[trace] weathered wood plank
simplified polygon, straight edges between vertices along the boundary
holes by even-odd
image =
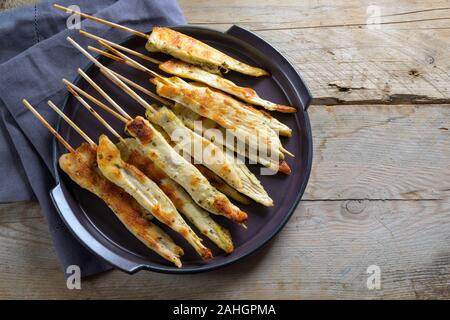
[[[117,270],[83,281],[81,291],[66,290],[64,279],[55,257],[42,219],[31,219],[0,224],[0,265],[0,298],[156,298],[214,298],[218,299],[263,298],[450,298],[450,251],[449,247],[450,213],[450,200],[415,201],[304,201],[280,235],[266,248],[243,262],[215,272],[193,275],[166,275],[144,272],[129,276]],[[381,290],[368,290],[366,286],[366,268],[374,264],[381,268]],[[15,213],[1,211],[10,219]],[[28,204],[29,209],[36,210],[36,205]]]
[[[313,169],[304,199],[440,199],[450,196],[450,108],[446,105],[404,105],[400,106],[384,105],[372,106],[313,106],[308,110],[312,125],[314,152]]]
[[[281,1],[265,1],[258,4],[241,1],[219,1],[205,5],[189,1],[180,1],[190,23],[204,25],[225,31],[231,24],[239,24],[252,30],[271,43],[293,62],[311,89],[315,104],[356,103],[448,103],[450,99],[449,76],[450,72],[449,29],[450,10],[447,2],[443,1],[424,2],[414,1],[405,1],[395,2],[380,0],[376,1],[349,1],[338,3],[326,1],[307,1],[303,2]],[[371,29],[365,24],[368,17],[366,10],[368,5],[378,5],[382,14],[380,29]],[[421,20],[413,23],[403,23],[410,20]],[[401,23],[386,24],[388,21]]]
[[[294,1],[290,0],[246,1],[238,0],[219,0],[207,2],[200,0],[180,0],[179,3],[190,24],[201,24],[216,25],[223,30],[236,23],[253,30],[293,29],[334,28],[347,27],[364,28],[373,21],[378,22],[386,29],[424,29],[449,26],[448,22],[450,6],[446,0],[435,0],[426,2],[415,0],[401,0],[393,2],[388,0],[353,0],[339,1],[317,0]],[[374,19],[378,13],[380,17],[379,21]]]
[[[223,31],[233,24],[238,24],[255,31],[275,46],[291,60],[304,77],[314,96],[313,104],[359,103],[450,103],[450,89],[448,85],[450,70],[450,55],[448,39],[450,38],[450,7],[446,0],[436,0],[429,2],[404,0],[393,3],[387,0],[334,2],[310,0],[306,1],[272,0],[262,2],[236,1],[221,0],[212,2],[182,0],[180,4],[189,23],[209,26]],[[380,10],[379,29],[373,29],[367,22],[378,20],[370,17],[377,14],[376,10]]]
[[[448,42],[450,30],[369,30],[365,29],[343,30],[287,30],[258,32],[260,35],[278,48],[294,63],[309,86],[315,99],[314,104],[353,103],[409,103],[450,102],[450,93],[449,83],[450,57]]]
[[[338,201],[303,201],[292,219],[275,242],[267,249],[246,261],[223,271],[191,276],[172,276],[143,273],[130,277],[118,272],[113,272],[85,281],[81,293],[67,290],[47,232],[36,204],[0,205],[0,297],[51,297],[98,298],[102,297],[155,298],[226,298],[271,298],[276,291],[279,298],[380,298],[449,297],[448,286],[450,280],[448,240],[450,207],[448,193],[450,153],[448,122],[450,109],[445,106],[429,105],[424,106],[315,106],[310,109],[314,135],[315,151],[313,171],[304,199],[334,199]],[[369,264],[378,264],[382,270],[382,291],[368,291],[365,286],[365,270]],[[213,285],[218,291],[205,290],[205,283]],[[401,199],[385,202],[379,199]]]

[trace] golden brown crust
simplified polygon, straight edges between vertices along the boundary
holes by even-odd
[[[179,214],[174,205],[164,192],[158,186],[155,182],[151,180],[137,168],[122,160],[120,152],[117,146],[105,135],[101,135],[99,139],[99,143],[97,155],[97,159],[100,170],[105,177],[112,182],[122,188],[134,198],[140,205],[153,214],[154,217],[181,235],[202,257],[206,257],[205,253],[207,249],[203,244],[201,240]]]
[[[152,140],[154,135],[153,131],[150,127],[146,126],[143,120],[143,119],[138,117],[132,120],[127,123],[127,129],[133,132],[139,140],[146,144],[150,143]]]
[[[97,170],[97,147],[84,143],[73,153],[62,155],[59,160],[60,167],[78,184],[82,187],[92,192],[101,198],[113,211],[126,226],[131,231],[146,245],[168,260],[174,262],[177,266],[181,267],[181,263],[177,256],[183,253],[181,247],[174,245],[174,254],[170,255],[170,250],[161,246],[159,242],[160,239],[154,234],[163,231],[157,230],[155,225],[143,217],[141,208],[134,198],[133,198],[122,189],[103,177]],[[149,228],[154,230],[149,233]]]
[[[168,28],[160,27],[153,27],[149,40],[146,46],[149,51],[160,51],[169,54],[186,62],[198,65],[212,72],[218,72],[221,70],[231,70],[256,77],[269,75],[269,73],[263,69],[251,66],[237,60],[202,42],[198,40],[186,35]]]
[[[135,166],[145,174],[153,179],[174,204],[176,208],[188,218],[197,228],[220,248],[227,253],[231,253],[234,249],[230,232],[226,229],[222,227],[210,217],[209,213],[198,206],[182,187],[165,175],[161,170],[157,168],[151,160],[136,149],[135,139],[126,139],[126,142],[118,144],[123,160]],[[205,253],[210,254],[204,250],[202,254],[206,259]]]
[[[159,132],[155,130],[154,138],[150,144],[146,144],[141,141],[134,130],[134,126],[129,125],[135,121],[142,122],[152,130],[154,130],[149,122],[142,117],[138,116],[127,124],[127,130],[131,136],[135,137],[141,152],[147,156],[162,170],[172,179],[185,189],[198,205],[206,210],[215,214],[223,215],[233,220],[236,216],[240,219],[246,214],[231,202],[227,197],[212,186],[209,182],[193,165],[180,155],[171,147],[163,136]],[[214,201],[221,198],[221,203],[227,203],[226,207],[214,205]],[[221,211],[221,209],[226,209],[226,211]],[[236,221],[241,223],[241,220]]]
[[[293,113],[298,110],[294,107],[278,104],[265,100],[258,96],[257,92],[251,88],[247,87],[242,87],[237,85],[231,81],[216,74],[211,73],[196,66],[176,59],[171,59],[159,65],[159,68],[165,72],[177,76],[197,81],[232,95],[248,103],[260,106],[271,111],[277,111],[285,113]]]
[[[229,204],[229,202],[224,198],[218,198],[214,200],[214,205],[217,209],[218,210],[225,213],[231,217],[232,217],[232,220],[238,222],[238,223],[242,223],[246,221],[248,217],[246,213],[242,211],[233,210]]]

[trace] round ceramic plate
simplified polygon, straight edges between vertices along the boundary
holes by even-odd
[[[225,76],[240,85],[253,87],[263,98],[279,103],[298,107],[298,112],[294,114],[271,113],[292,129],[293,133],[292,138],[282,138],[283,145],[294,154],[295,158],[286,157],[293,172],[289,175],[281,174],[261,176],[259,165],[250,165],[250,169],[259,177],[261,182],[274,201],[274,206],[269,208],[256,204],[246,205],[236,204],[249,215],[246,229],[222,217],[214,216],[216,221],[230,230],[235,247],[234,253],[227,255],[203,236],[205,245],[213,251],[214,259],[204,262],[185,241],[171,230],[163,227],[185,251],[182,268],[177,268],[146,247],[127,230],[105,204],[99,198],[75,184],[57,165],[58,158],[64,152],[55,141],[54,148],[54,164],[56,168],[58,185],[50,192],[55,205],[68,227],[81,242],[94,253],[121,270],[132,273],[142,269],[173,273],[187,273],[205,271],[219,268],[244,258],[263,246],[279,232],[291,216],[300,200],[308,181],[312,160],[312,141],[310,124],[306,110],[311,100],[310,94],[302,80],[290,63],[277,51],[265,41],[242,28],[234,26],[224,33],[208,29],[190,26],[181,26],[174,29],[199,39],[229,55],[249,64],[262,67],[270,71],[271,77],[255,78],[231,72]],[[108,133],[100,123],[71,96],[68,94],[63,108],[65,113],[93,139],[97,141],[99,134]],[[131,115],[143,115],[144,109],[103,76],[94,65],[90,64],[83,69]],[[155,91],[145,74],[120,63],[103,57],[99,60],[112,69]],[[74,147],[83,142],[79,135],[64,122],[60,120],[57,131]],[[144,53],[144,39],[133,37],[121,44]],[[100,110],[101,115],[120,132],[123,132],[123,124]],[[73,82],[93,95],[99,96],[83,79],[78,78]],[[169,57],[161,54],[151,54],[163,61]],[[156,66],[140,61],[151,69],[158,70]],[[145,97],[149,102],[154,103],[150,98]]]

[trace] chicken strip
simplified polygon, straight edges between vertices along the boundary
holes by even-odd
[[[213,143],[185,126],[179,118],[171,111],[165,107],[163,107],[154,112],[147,111],[146,115],[151,121],[160,125],[175,143],[175,148],[186,152],[194,158],[194,160],[203,164],[222,178],[238,191],[259,203],[268,206],[272,206],[273,202],[257,178],[249,170],[245,164],[225,149],[219,148]],[[231,175],[236,179],[229,179]]]
[[[261,68],[253,67],[239,61],[196,39],[176,31],[163,27],[153,27],[152,31],[146,44],[146,49],[151,52],[162,52],[173,56],[186,62],[201,66],[207,70],[217,73],[221,70],[232,70],[244,74],[257,77],[269,75],[269,73]]]
[[[208,180],[212,186],[232,199],[237,201],[245,205],[251,204],[251,200],[247,197],[241,194],[230,186],[222,179],[213,172],[204,166],[200,164],[193,164]]]
[[[163,171],[156,167],[154,163],[140,151],[138,143],[135,139],[125,139],[125,144],[121,142],[116,145],[121,152],[122,159],[139,169],[151,179],[156,182],[161,189],[171,200],[177,209],[191,221],[199,230],[219,247],[227,253],[231,253],[234,249],[230,233],[227,229],[222,227],[211,218],[209,213],[197,205],[181,186],[168,177]]]
[[[191,162],[208,180],[212,186],[216,188],[219,191],[233,199],[243,204],[249,204],[251,203],[250,199],[236,191],[236,190],[229,185],[221,178],[215,173],[203,165],[201,164],[196,164],[193,158],[189,157]],[[171,139],[169,135],[157,124],[152,124],[155,130],[157,130],[164,138],[168,142],[172,148],[175,147],[175,143]]]
[[[224,146],[229,150],[244,158],[247,158],[254,163],[258,163],[276,172],[279,171],[286,174],[291,174],[291,169],[285,160],[274,161],[273,159],[260,155],[256,152],[254,150],[250,151],[248,145],[243,148],[237,146],[236,141],[228,141],[226,138],[226,133],[224,129],[211,119],[205,118],[179,103],[175,103],[172,109],[177,116],[184,124],[188,128],[203,135],[207,139],[213,142],[220,147]],[[200,126],[195,126],[196,121],[202,125]],[[220,136],[218,139],[217,135],[220,131]]]
[[[219,96],[220,96],[224,99],[231,98],[232,102],[244,109],[251,112],[265,120],[268,126],[281,136],[292,137],[292,129],[288,127],[288,126],[272,116],[271,114],[263,110],[259,110],[251,106],[245,104],[230,97],[226,94],[221,91],[214,88],[209,88],[213,91]],[[194,86],[203,87],[208,87],[204,83],[194,82],[189,83]]]
[[[286,113],[293,113],[297,111],[297,109],[293,107],[274,103],[261,98],[256,91],[248,87],[241,87],[229,80],[216,74],[209,72],[194,65],[176,59],[172,59],[158,65],[160,69],[170,74],[200,82],[232,95],[248,103],[262,107],[267,110],[272,111],[276,111]]]
[[[120,152],[107,136],[101,135],[99,139],[99,144],[97,152],[97,160],[99,169],[106,178],[123,189],[137,200],[139,204],[151,212],[154,217],[171,228],[185,238],[188,242],[204,260],[210,259],[212,255],[211,251],[202,244],[202,241],[187,224],[177,211],[172,202],[156,184],[135,167],[125,162],[121,159]]]
[[[157,93],[161,96],[175,101],[187,107],[196,113],[204,117],[214,121],[226,129],[242,142],[249,145],[258,150],[259,154],[263,154],[276,159],[284,159],[283,151],[286,152],[282,146],[277,133],[271,128],[268,119],[242,107],[240,103],[231,97],[217,93],[209,88],[192,85],[175,76],[166,81],[162,81],[156,78],[152,79],[156,86]]]
[[[235,152],[239,155],[250,160],[254,163],[258,163],[276,172],[279,171],[290,175],[291,170],[288,164],[284,160],[278,161],[258,155],[258,153],[254,151],[249,151],[248,145],[246,148],[241,148],[237,147],[235,141],[228,141],[226,138],[226,133],[224,128],[220,127],[217,123],[210,119],[205,118],[179,103],[175,103],[172,109],[179,119],[190,129],[200,133],[206,138],[218,145],[220,147],[226,146],[225,147],[232,152]],[[196,120],[202,125],[197,128],[195,125]],[[217,129],[220,133],[220,137],[217,139]],[[210,129],[216,129],[214,131]]]
[[[126,131],[138,141],[141,150],[147,156],[162,170],[171,178],[182,186],[190,195],[199,206],[212,213],[224,216],[236,222],[241,223],[247,219],[247,214],[234,205],[226,196],[213,187],[205,177],[201,174],[199,170],[174,150],[166,140],[147,120],[139,116],[129,121],[126,125]]]
[[[95,146],[84,143],[74,152],[62,155],[59,160],[59,164],[62,170],[76,183],[83,188],[91,192],[103,200],[131,233],[139,239],[142,243],[165,259],[174,263],[177,267],[181,267],[180,255],[183,255],[183,249],[175,244],[171,238],[164,231],[144,217],[146,213],[136,200],[119,187],[114,184],[105,178],[98,169],[97,164],[97,151]]]
[[[226,157],[221,149],[183,125],[176,115],[165,107],[156,110],[146,112],[146,116],[151,122],[156,124],[163,129],[174,143],[174,147],[181,152],[185,152],[192,157],[197,163],[201,163],[207,167],[223,179],[229,184],[237,189],[242,188],[242,181],[232,161]],[[207,147],[209,152],[204,152]]]

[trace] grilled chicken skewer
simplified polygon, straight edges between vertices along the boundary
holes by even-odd
[[[173,56],[181,60],[201,67],[213,73],[218,73],[223,70],[227,72],[231,70],[254,77],[267,76],[270,74],[265,70],[260,68],[250,66],[237,60],[198,40],[181,33],[168,28],[160,27],[153,27],[152,31],[145,46],[148,51],[153,52],[162,52]]]
[[[121,152],[123,160],[135,166],[150,178],[158,184],[158,185],[172,201],[177,209],[193,223],[199,230],[219,247],[227,253],[231,253],[234,249],[231,236],[228,230],[222,227],[211,218],[209,213],[197,205],[182,187],[166,175],[163,171],[156,167],[152,161],[142,153],[135,139],[126,138],[124,143],[120,142],[117,146]]]
[[[180,268],[182,264],[179,257],[184,254],[182,248],[176,245],[170,237],[164,231],[144,217],[147,214],[139,204],[129,195],[125,191],[109,181],[99,172],[96,159],[97,147],[93,141],[85,134],[80,134],[88,141],[75,150],[51,127],[28,102],[24,98],[23,103],[50,131],[70,152],[61,156],[59,162],[61,169],[67,173],[71,179],[83,188],[93,193],[104,201],[113,212],[130,232],[139,239],[142,243],[165,259],[173,263]],[[53,104],[49,102],[50,107],[62,116],[61,111]],[[82,132],[71,120],[69,123],[78,133]],[[63,119],[68,119],[64,114]]]
[[[232,95],[248,103],[262,107],[267,110],[272,111],[276,111],[286,113],[293,113],[298,110],[293,107],[274,103],[261,98],[256,91],[248,87],[241,87],[229,80],[224,78],[217,74],[211,73],[197,66],[175,59],[173,59],[163,62],[123,46],[80,29],[80,34],[100,42],[101,41],[117,49],[128,53],[158,65],[159,69],[173,75],[203,83]],[[91,50],[115,60],[128,64],[127,62],[114,55],[108,53],[94,47],[87,47]]]
[[[170,199],[178,210],[184,215],[206,236],[227,253],[231,253],[234,249],[231,236],[228,230],[222,227],[213,220],[208,213],[197,205],[181,186],[168,177],[163,171],[156,167],[150,159],[141,153],[138,147],[138,143],[133,139],[127,139],[123,140],[116,145],[120,151],[122,159],[130,164],[135,166],[156,183],[161,189]],[[120,116],[111,109],[81,89],[64,79],[63,82],[70,88],[94,102],[108,112],[112,114],[125,123],[128,121]]]
[[[291,135],[291,129],[286,126],[274,118],[251,107],[247,106],[219,91],[197,84],[190,84],[177,77],[165,78],[135,61],[124,54],[105,43],[100,41],[102,45],[122,58],[134,64],[144,71],[155,77],[152,81],[156,86],[157,93],[161,96],[175,101],[184,105],[200,115],[213,120],[234,134],[240,140],[251,145],[253,144],[259,153],[266,154],[271,157],[284,158],[284,153],[294,156],[283,148],[277,134],[284,131],[286,135]]]
[[[147,121],[143,118],[139,116],[133,119],[121,110],[117,110],[130,121],[125,126],[127,132],[139,141],[139,144],[142,151],[148,157],[171,178],[182,186],[191,196],[197,204],[212,213],[224,216],[236,222],[241,223],[247,220],[247,214],[234,205],[226,196],[213,187],[205,177],[201,174],[199,170],[175,151],[158,131]],[[106,68],[71,38],[67,36],[67,40],[72,44],[89,59],[100,68],[105,70],[114,80],[121,84],[128,90],[127,92],[146,103],[145,101]]]
[[[216,123],[210,119],[205,118],[178,103],[172,104],[172,102],[161,97],[116,72],[108,70],[128,85],[142,92],[152,98],[164,104],[170,106],[172,110],[183,123],[187,127],[196,132],[200,133],[205,137],[220,147],[224,146],[231,152],[235,152],[240,156],[247,158],[254,163],[259,163],[275,172],[279,171],[286,174],[290,174],[291,170],[288,164],[284,160],[278,161],[274,161],[268,157],[264,157],[253,150],[249,150],[248,146],[245,148],[241,148],[232,141],[227,141],[225,129],[221,127]],[[211,184],[222,192],[241,203],[248,204],[237,192],[232,193],[232,188],[226,188],[226,184],[220,182],[220,177],[212,176],[212,172],[207,177]],[[200,121],[202,124],[201,128],[195,128],[195,121]],[[99,70],[108,78],[108,75],[104,69]],[[219,140],[216,135],[218,129],[221,133]],[[208,170],[201,171],[206,176],[205,172],[211,172]],[[218,183],[214,183],[216,180]],[[215,129],[216,131],[210,130]]]
[[[272,206],[273,202],[259,181],[248,169],[244,163],[240,162],[231,154],[224,151],[212,142],[204,138],[187,127],[177,117],[173,112],[164,107],[158,110],[154,108],[134,93],[130,94],[130,88],[126,88],[121,83],[109,78],[117,85],[132,96],[139,103],[147,110],[147,118],[153,123],[163,128],[175,143],[175,147],[181,151],[191,156],[196,161],[203,164],[238,191],[260,203],[266,206]],[[89,77],[81,70],[79,70],[80,74],[90,83],[97,87]],[[110,103],[112,100],[104,91],[100,89],[100,92]],[[117,103],[111,103],[116,107]],[[108,77],[108,72],[104,74]],[[208,151],[207,155],[204,151]]]
[[[243,104],[238,101],[233,99],[233,102],[235,102],[236,106],[239,106],[243,109],[251,111],[267,121],[268,126],[281,135],[289,137],[292,135],[292,131],[289,127],[270,115],[270,114],[261,110],[256,109],[251,106]],[[154,72],[128,56],[117,50],[108,44],[100,40],[99,43],[104,46],[111,51],[117,55],[111,54],[90,46],[88,48],[93,51],[100,53],[109,57],[113,59],[118,60],[134,68],[142,71],[150,75],[154,76]],[[205,81],[200,81],[201,83],[206,84],[214,88],[216,87]],[[228,96],[219,91],[215,91],[222,94],[223,94],[224,98]],[[195,84],[198,86],[201,86],[200,82]]]
[[[147,156],[170,177],[181,185],[191,196],[197,204],[212,213],[224,216],[236,222],[241,223],[247,221],[247,214],[231,203],[227,197],[212,186],[199,170],[173,149],[161,134],[146,120],[142,117],[138,116],[126,123],[126,131],[137,140],[142,151]]]
[[[270,75],[268,72],[260,68],[250,66],[235,59],[211,47],[200,41],[179,32],[163,27],[153,27],[152,32],[150,35],[89,15],[60,5],[55,4],[54,7],[67,13],[75,13],[85,18],[119,29],[132,33],[137,36],[147,39],[146,49],[151,52],[156,51],[166,53],[186,62],[194,64],[213,72],[217,73],[221,70],[231,70],[255,77]]]
[[[240,156],[248,159],[253,163],[258,163],[276,172],[279,171],[286,174],[290,174],[291,170],[287,162],[281,159],[279,160],[273,159],[259,155],[256,150],[249,150],[249,145],[241,146],[234,141],[229,141],[226,137],[226,131],[211,119],[205,118],[186,107],[178,103],[175,103],[172,110],[183,123],[187,127],[202,134],[206,138],[220,146],[224,146],[231,152],[235,152]],[[198,121],[202,123],[201,128],[196,128],[195,123]]]
[[[262,107],[269,111],[276,111],[284,113],[293,113],[298,112],[296,108],[289,106],[271,102],[260,97],[255,90],[249,87],[242,87],[227,79],[197,67],[194,65],[177,60],[172,59],[159,65],[160,69],[170,74],[196,81],[203,83],[219,90],[221,90],[242,100],[248,103]]]
[[[165,82],[154,77],[153,82],[156,86],[157,93],[165,98],[173,100],[187,107],[196,113],[217,123],[226,129],[242,142],[251,146],[263,154],[276,159],[284,159],[284,153],[291,154],[286,150],[282,146],[277,133],[270,126],[269,121],[258,114],[250,110],[242,109],[240,103],[229,97],[206,87],[202,87],[190,84],[179,78],[174,77]]]
[[[128,138],[123,140],[116,145],[120,152],[123,160],[139,169],[159,186],[162,191],[166,194],[178,210],[184,215],[206,236],[227,253],[231,253],[234,249],[230,233],[227,229],[222,227],[214,221],[206,211],[199,207],[185,191],[177,183],[172,180],[161,170],[155,166],[153,162],[139,151],[137,143],[134,139]],[[76,92],[92,101],[97,105],[101,106],[104,110],[110,113],[118,119],[125,123],[128,121],[97,99],[71,83],[65,79],[63,79],[64,84],[69,88]]]
[[[99,141],[97,152],[97,161],[99,169],[106,178],[124,190],[134,198],[140,205],[146,209],[157,219],[181,235],[196,251],[205,261],[212,257],[211,251],[202,244],[202,241],[186,223],[180,215],[171,201],[161,189],[157,185],[138,169],[122,160],[119,150],[106,135],[101,135]],[[122,142],[125,141],[86,101],[70,88],[69,90],[82,105],[104,125],[106,126],[108,130]]]
[[[238,191],[258,202],[266,206],[272,206],[273,202],[264,189],[259,181],[250,171],[245,164],[228,152],[224,151],[212,142],[204,138],[187,127],[178,119],[174,113],[165,107],[155,112],[150,110],[146,112],[147,118],[161,126],[170,137],[175,142],[175,146],[193,157],[194,160],[201,162]],[[230,183],[229,179],[225,179],[231,172],[235,173],[238,183]],[[209,151],[207,155],[203,152],[205,149]],[[185,143],[188,139],[191,142]],[[200,148],[200,152],[195,151]]]
[[[211,185],[223,193],[231,198],[244,204],[250,204],[250,200],[238,192],[227,184],[219,177],[211,171],[202,165],[195,165],[204,176],[210,181]],[[62,79],[64,83],[78,93],[91,101],[106,111],[110,113],[115,117],[124,123],[127,123],[127,119],[110,108],[97,99],[78,87],[74,85],[66,79]],[[128,81],[132,84],[138,86],[138,85],[123,77],[116,73],[113,73],[123,80]],[[142,86],[141,89],[146,90]],[[101,89],[99,86],[98,88],[100,91]],[[153,95],[159,98],[159,97],[154,94]],[[91,84],[95,84],[94,82]],[[163,100],[163,98],[159,99]],[[151,92],[148,93],[152,94]]]

